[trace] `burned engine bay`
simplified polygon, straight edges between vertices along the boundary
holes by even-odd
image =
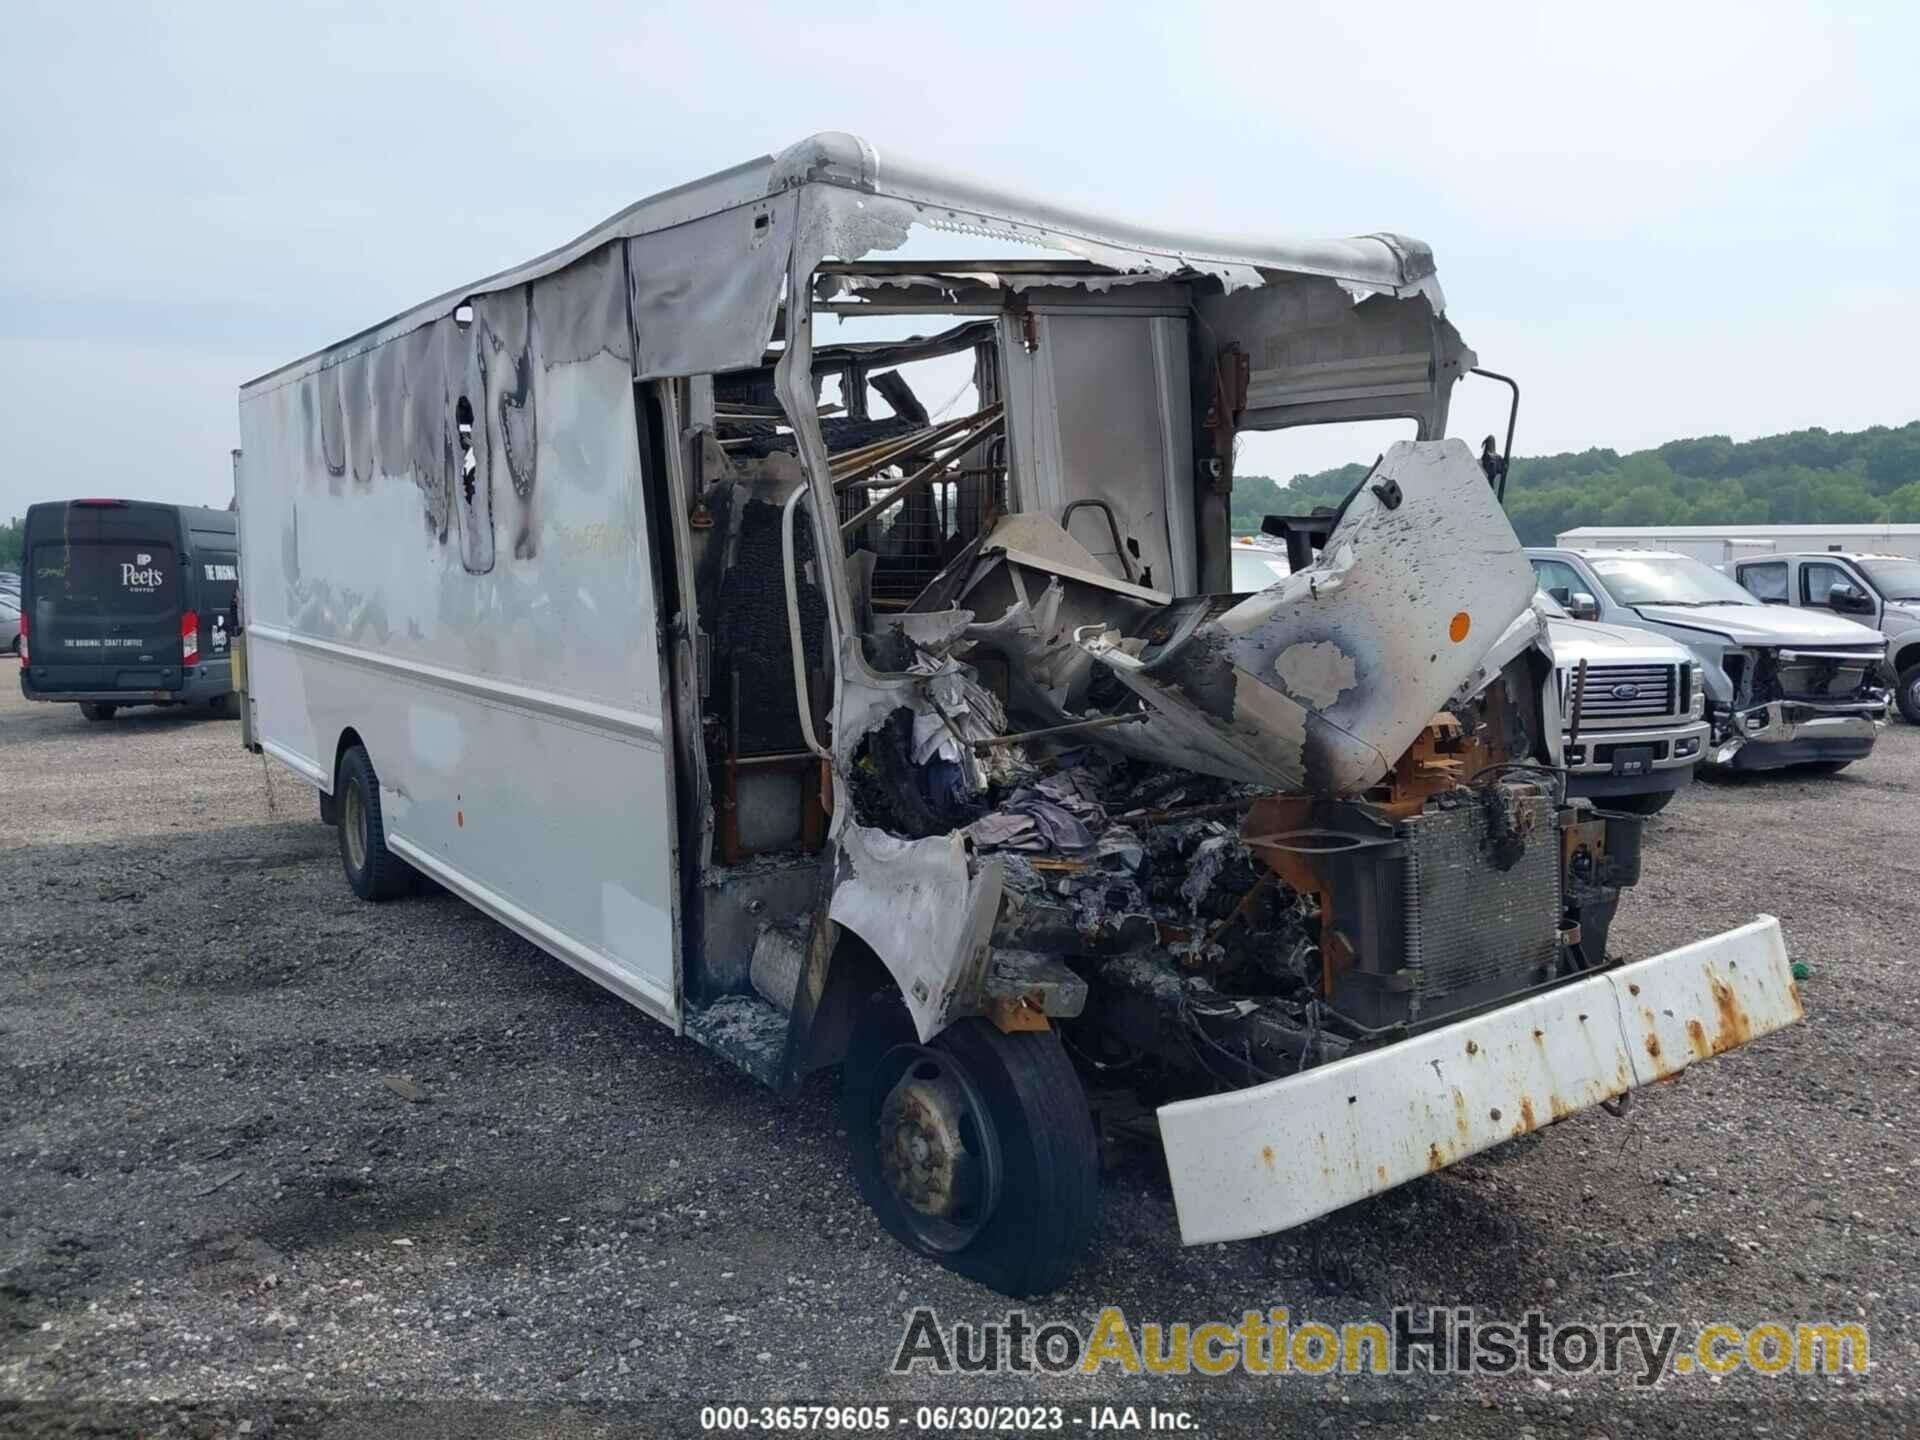
[[[895,550],[855,549],[857,649],[835,657],[801,469],[752,394],[704,440],[707,483],[696,514],[696,587],[712,644],[702,722],[717,841],[704,882],[709,1015],[762,1002],[777,1016],[811,1005],[808,955],[853,934],[897,981],[924,1040],[963,1016],[984,1015],[1005,1030],[1058,1028],[1087,1063],[1130,1068],[1142,1060],[1229,1088],[1278,1077],[1460,1017],[1601,966],[1619,889],[1636,881],[1640,821],[1567,803],[1558,762],[1561,725],[1532,573],[1479,464],[1460,442],[1402,442],[1385,453],[1342,508],[1313,563],[1255,595],[1172,595],[1098,556],[1046,515],[998,510],[994,407],[937,429],[920,416],[827,426],[837,476],[879,474],[874,455],[939,452],[987,479],[970,497],[963,477],[931,503],[976,506],[972,535],[897,604],[882,605]],[[843,534],[889,515],[849,486]],[[791,508],[796,572],[786,585],[781,517]],[[891,509],[895,532],[911,524],[926,488]],[[769,1016],[762,1038],[776,1048],[789,1032]],[[752,951],[751,972],[718,953]],[[807,1063],[837,1058],[824,1040]]]

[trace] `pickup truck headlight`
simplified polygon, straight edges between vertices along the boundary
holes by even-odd
[[[1704,665],[1697,658],[1689,663],[1689,675],[1688,692],[1691,698],[1689,712],[1690,716],[1695,719],[1703,717],[1706,709],[1705,678]]]

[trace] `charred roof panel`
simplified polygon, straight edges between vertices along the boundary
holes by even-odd
[[[706,250],[696,271],[681,271],[685,297],[707,289],[727,298],[704,307],[701,323],[715,320],[715,306],[726,308],[729,329],[759,324],[766,313],[765,281],[741,288],[728,279],[755,254],[787,254],[796,243],[808,262],[829,255],[848,260],[871,250],[896,248],[914,224],[1059,249],[1121,272],[1202,273],[1218,277],[1229,289],[1261,284],[1277,274],[1318,275],[1363,293],[1425,294],[1437,312],[1441,307],[1431,252],[1420,242],[1385,233],[1338,240],[1253,242],[1202,233],[1178,233],[1107,218],[996,189],[985,182],[881,151],[859,137],[829,131],[787,149],[642,200],[545,255],[452,291],[248,383],[242,393],[270,389],[437,321],[468,300],[552,275],[612,243],[688,227],[725,212],[765,210],[768,198],[805,189],[814,203],[797,203],[797,224],[770,239],[748,223]],[[688,356],[648,363],[648,374],[669,373],[658,365],[708,358]],[[666,242],[683,260],[691,246]]]

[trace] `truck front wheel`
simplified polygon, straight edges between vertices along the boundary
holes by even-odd
[[[111,703],[89,702],[82,701],[79,705],[80,712],[85,719],[91,722],[101,723],[110,721],[116,713],[117,706]]]
[[[1899,677],[1897,695],[1897,704],[1904,718],[1911,724],[1920,725],[1920,662],[1908,667]]]
[[[369,901],[386,901],[410,892],[413,872],[386,846],[377,775],[364,748],[355,745],[342,756],[334,793],[340,798],[339,849],[346,878],[355,895]]]
[[[891,1235],[909,1247],[991,1288],[1013,1296],[1041,1295],[1059,1287],[1075,1269],[1091,1238],[1098,1207],[1098,1146],[1084,1092],[1055,1032],[1005,1034],[984,1019],[968,1018],[921,1046],[900,996],[889,990],[871,998],[855,1024],[844,1072],[843,1114],[857,1187]]]

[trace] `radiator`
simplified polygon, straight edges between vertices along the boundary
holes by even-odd
[[[1513,814],[1526,841],[1519,859],[1505,872],[1490,859],[1489,814],[1482,804],[1425,813],[1407,822],[1408,842],[1403,882],[1407,959],[1414,971],[1415,1018],[1428,1018],[1534,985],[1557,960],[1557,934],[1561,910],[1559,845],[1554,804],[1549,797],[1508,791],[1516,797]]]
[[[1551,797],[1508,786],[1521,852],[1504,871],[1496,861],[1489,810],[1476,801],[1431,809],[1398,823],[1391,843],[1348,853],[1334,868],[1335,925],[1353,946],[1351,967],[1334,971],[1332,997],[1335,1008],[1365,1026],[1422,1024],[1523,993],[1555,978],[1559,958],[1558,931],[1562,911],[1557,813]]]

